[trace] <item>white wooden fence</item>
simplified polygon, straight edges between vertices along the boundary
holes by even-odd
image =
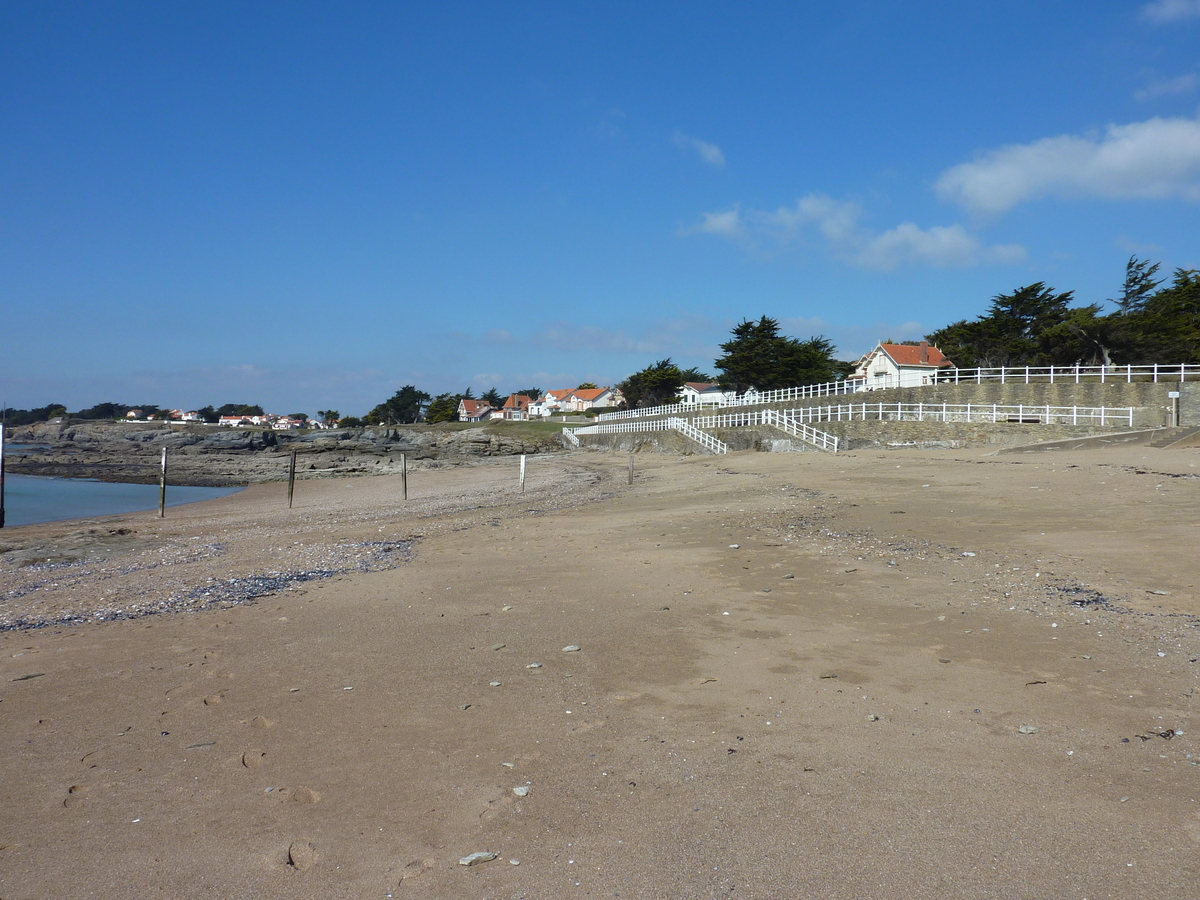
[[[953,404],[941,403],[862,403],[806,407],[785,411],[785,415],[797,422],[851,421],[855,420],[1001,423],[1070,425],[1133,426],[1135,409],[1131,407],[1057,407],[1046,405]]]
[[[1200,364],[1179,364],[1174,365],[1030,367],[947,369],[932,373],[929,384],[914,387],[951,384],[1018,383],[1155,382],[1200,381]],[[873,379],[869,384],[861,378],[761,392],[750,391],[739,396],[701,405],[670,404],[653,407],[601,413],[596,420],[604,422],[647,417],[679,415],[699,410],[771,404],[813,397],[845,395],[874,390],[905,387],[895,375]]]

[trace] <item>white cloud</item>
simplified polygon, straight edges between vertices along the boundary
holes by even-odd
[[[856,257],[857,263],[865,268],[889,270],[903,263],[922,263],[938,267],[968,267],[983,263],[1013,263],[1025,258],[1027,252],[1018,245],[1003,245],[983,247],[977,237],[967,232],[961,225],[937,226],[924,230],[912,223],[904,223],[877,236],[866,238]]]
[[[702,213],[702,220],[699,224],[688,229],[684,229],[684,233],[690,233],[699,232],[734,239],[743,239],[748,235],[738,207],[723,212],[709,213]]]
[[[904,264],[923,264],[938,267],[968,267],[983,263],[1009,263],[1025,258],[1025,249],[1015,245],[986,247],[959,224],[922,229],[912,223],[905,223],[882,233],[876,233],[859,225],[864,210],[854,201],[840,201],[823,194],[810,194],[797,200],[793,206],[767,211],[733,209],[723,212],[702,214],[702,223],[688,230],[732,239],[755,246],[765,240],[781,245],[800,240],[808,229],[814,229],[838,257],[855,266],[879,270],[890,270]]]
[[[1191,18],[1200,18],[1200,0],[1155,0],[1142,8],[1141,13],[1143,18],[1155,24],[1162,24],[1175,22]]]
[[[1135,98],[1142,102],[1164,96],[1189,93],[1193,92],[1200,84],[1200,79],[1195,73],[1190,73],[1150,84],[1135,93]]]
[[[1158,199],[1179,198],[1200,202],[1200,119],[1156,118],[1137,123],[1108,126],[1102,135],[1049,137],[1025,145],[1012,145],[988,152],[975,161],[954,166],[940,175],[935,186],[939,195],[978,213],[1001,213],[1027,200],[1047,195],[1123,199]]]
[[[685,149],[695,151],[705,163],[719,167],[725,165],[725,158],[720,148],[716,145],[685,134],[677,130],[673,136],[673,140],[676,145]]]

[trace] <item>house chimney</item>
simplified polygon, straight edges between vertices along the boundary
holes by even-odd
[[[920,362],[923,364],[929,364],[929,345],[927,341],[922,340],[920,343]]]

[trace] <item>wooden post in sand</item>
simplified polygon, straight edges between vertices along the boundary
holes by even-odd
[[[165,516],[166,478],[167,480],[167,458],[168,452],[166,447],[162,448],[161,462],[159,512],[160,518]]]
[[[630,453],[628,468],[628,478],[627,483],[632,486],[634,477],[634,456]]]
[[[292,449],[290,458],[288,482],[288,507],[292,509],[297,456],[297,449]]]
[[[407,462],[406,453],[401,453],[402,467],[402,480],[403,496],[404,500],[408,500],[407,473]]]
[[[520,492],[525,493],[526,467],[526,455],[521,453],[520,460]]]

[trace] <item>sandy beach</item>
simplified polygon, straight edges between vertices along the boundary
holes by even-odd
[[[0,898],[567,898],[1186,898],[1200,895],[1200,749],[1192,711],[1200,663],[1200,450],[988,454],[984,450],[674,456],[638,455],[635,483],[626,485],[627,456],[594,452],[532,458],[524,495],[513,459],[420,471],[405,502],[396,475],[302,482],[290,511],[282,483],[175,510],[0,531]]]

